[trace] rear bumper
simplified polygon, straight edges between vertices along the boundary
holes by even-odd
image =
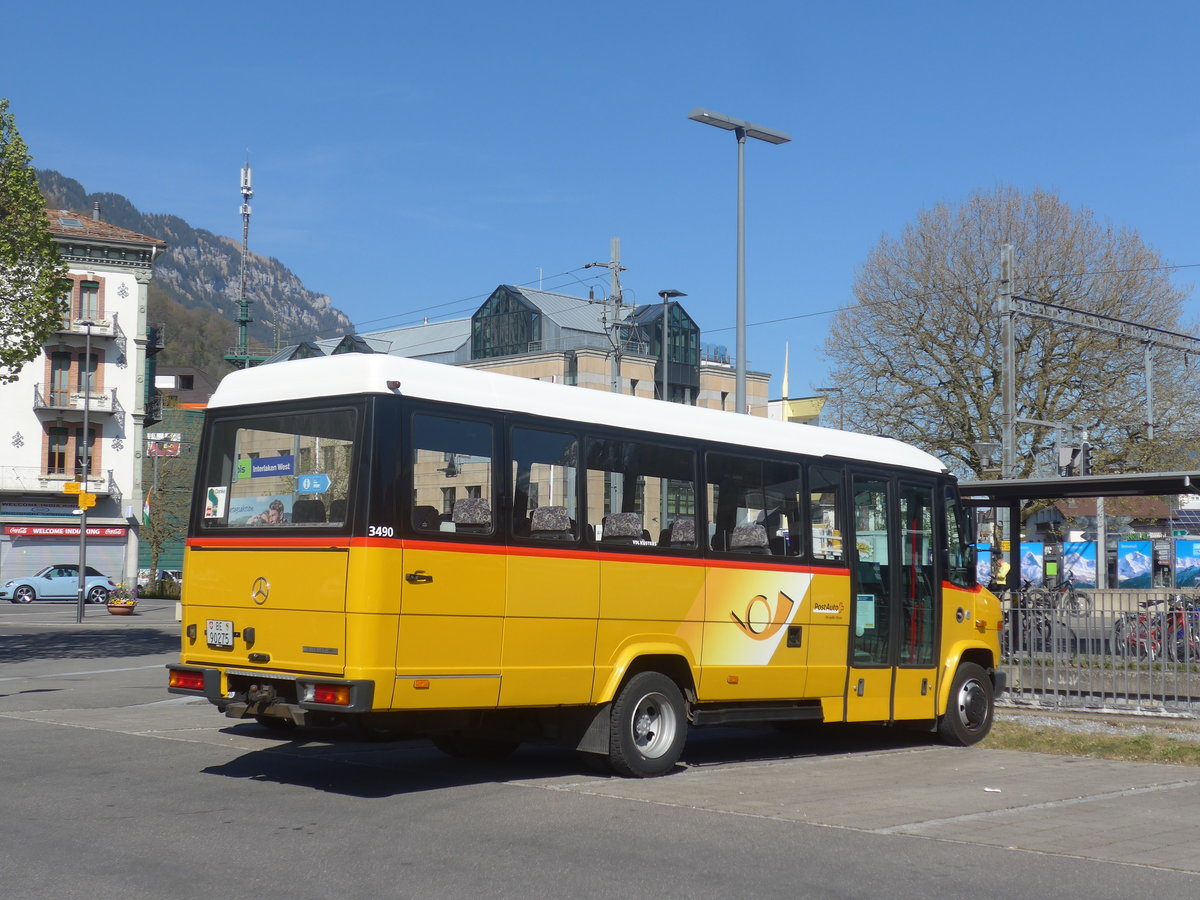
[[[224,690],[221,669],[173,664],[166,667],[170,671],[202,673],[204,688],[199,690],[168,686],[169,693],[191,696],[204,697],[231,718],[266,716],[290,718],[300,724],[312,713],[330,713],[357,714],[372,711],[375,682],[312,676],[296,676],[278,673],[226,670]],[[347,703],[322,703],[309,699],[317,686],[349,688]]]

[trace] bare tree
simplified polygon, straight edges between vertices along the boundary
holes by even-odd
[[[942,204],[920,213],[896,239],[884,236],[858,272],[853,289],[858,303],[838,312],[825,343],[848,421],[858,429],[898,437],[929,449],[960,474],[982,475],[983,465],[972,444],[1001,439],[1001,325],[996,313],[1001,245],[1014,244],[1014,294],[1168,330],[1177,330],[1186,291],[1172,284],[1168,266],[1135,232],[1100,223],[1089,209],[1073,210],[1053,193],[1002,187],[975,193],[955,209]],[[1160,351],[1155,355],[1155,441],[1147,440],[1142,343],[1061,324],[1017,316],[1017,417],[1076,425],[1089,430],[1095,471],[1157,471],[1194,463],[1192,429],[1183,427],[1192,402],[1184,395],[1184,361],[1177,352]],[[1053,473],[1055,430],[1042,426],[1018,427],[1018,476]]]

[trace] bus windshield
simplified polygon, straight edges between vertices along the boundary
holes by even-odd
[[[350,407],[231,418],[212,422],[202,488],[204,495],[199,523],[204,530],[247,527],[277,529],[344,525],[356,454],[358,411]]]

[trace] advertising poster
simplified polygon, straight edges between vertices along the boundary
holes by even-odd
[[[1021,584],[1015,585],[1016,590],[1022,588],[1027,581],[1030,587],[1042,587],[1044,583],[1045,544],[1041,542],[1022,542],[1020,548],[1021,570],[1020,574]]]
[[[1065,542],[1063,546],[1063,554],[1061,570],[1061,576],[1064,581],[1069,578],[1075,587],[1092,588],[1096,587],[1097,571],[1097,554],[1095,542]]]
[[[984,586],[988,586],[991,582],[992,578],[991,561],[991,545],[987,543],[978,543],[976,546],[977,551],[976,566],[976,577],[977,583]]]
[[[1118,541],[1116,570],[1117,588],[1148,589],[1153,586],[1153,549],[1152,542],[1147,540],[1133,540],[1129,541]]]
[[[241,497],[229,500],[228,517],[228,525],[281,525],[290,523],[294,498],[290,495],[267,495],[254,497]]]
[[[1189,587],[1200,587],[1200,541],[1187,539],[1176,539],[1174,553],[1174,586],[1180,588]]]

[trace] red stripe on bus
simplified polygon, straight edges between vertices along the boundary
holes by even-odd
[[[576,547],[560,548],[546,546],[506,545],[373,537],[359,537],[335,540],[301,537],[283,539],[263,537],[188,538],[187,546],[199,548],[233,548],[284,549],[295,547],[403,549],[541,558],[569,559],[744,570],[758,570],[847,576],[849,572],[845,567],[824,567],[776,562],[768,559],[758,560],[689,557],[617,552]]]

